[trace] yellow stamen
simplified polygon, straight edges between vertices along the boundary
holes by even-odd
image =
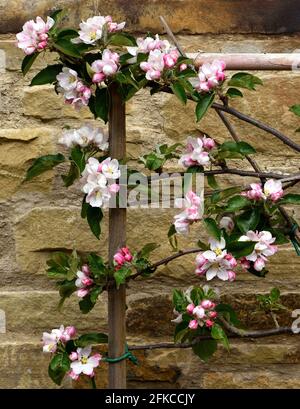
[[[219,256],[222,254],[222,249],[218,248],[216,250],[215,248],[215,253],[218,257]]]

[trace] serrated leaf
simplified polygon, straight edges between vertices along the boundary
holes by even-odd
[[[101,230],[101,222],[103,218],[103,213],[101,209],[97,207],[93,207],[89,205],[86,209],[86,214],[88,223],[91,230],[95,237],[98,239],[100,238]]]
[[[117,288],[119,288],[120,285],[125,284],[127,277],[129,277],[132,273],[131,269],[130,269],[126,267],[121,267],[121,268],[115,271],[114,276],[116,283]]]
[[[69,39],[65,38],[58,38],[54,44],[53,45],[54,48],[66,55],[69,56],[77,58],[81,58],[81,54],[80,54],[78,45],[73,44]]]
[[[238,195],[229,199],[227,204],[226,211],[230,212],[234,212],[238,210],[242,209],[250,205],[251,205],[251,203],[246,197],[239,195]]]
[[[200,94],[199,99],[199,101],[196,106],[196,117],[198,123],[203,117],[209,108],[212,104],[214,100],[215,94],[213,93],[208,93],[204,94]]]
[[[97,88],[95,95],[95,102],[94,100],[95,106],[95,116],[101,119],[106,123],[108,122],[109,108],[109,93],[108,88]]]
[[[239,215],[236,219],[236,223],[239,228],[241,232],[246,234],[249,230],[255,230],[260,220],[260,211],[257,207],[253,209],[249,210]]]
[[[230,252],[235,258],[239,258],[244,257],[252,253],[254,249],[256,242],[248,242],[236,241],[232,241],[234,242],[229,242],[226,247],[227,247],[228,252]]]
[[[214,175],[208,175],[207,178],[208,185],[213,189],[219,189],[219,186]]]
[[[216,352],[217,348],[217,341],[212,339],[213,340],[203,340],[198,343],[193,345],[192,348],[193,352],[202,360],[206,363],[212,355]]]
[[[216,323],[212,326],[211,331],[211,336],[215,339],[221,341],[225,348],[228,349],[229,349],[229,344],[227,336],[223,329],[219,324]]]
[[[141,258],[148,258],[151,253],[152,252],[161,246],[156,243],[149,243],[145,245],[138,254],[138,257]]]
[[[300,204],[300,194],[296,194],[291,193],[284,195],[277,203],[278,205],[285,204]]]
[[[121,46],[133,46],[133,47],[137,45],[134,37],[128,34],[124,33],[115,33],[117,34],[113,34],[109,39],[109,43],[110,45]]]
[[[60,154],[57,154],[53,155],[47,155],[40,157],[36,159],[35,160],[31,166],[27,171],[25,180],[28,181],[32,180],[35,177],[47,171],[52,169],[56,166],[65,161],[65,159],[64,155]]]
[[[79,303],[80,310],[83,314],[87,314],[88,313],[94,308],[95,305],[96,304],[91,301],[90,295],[88,295],[84,297]]]
[[[241,72],[234,74],[231,78],[228,83],[229,86],[245,88],[249,90],[256,90],[256,85],[263,85],[263,83],[261,79],[249,73]]]
[[[50,362],[48,369],[48,373],[50,378],[52,379],[55,384],[60,385],[66,373],[69,371],[70,367],[70,360],[67,353],[59,353],[54,356]]]

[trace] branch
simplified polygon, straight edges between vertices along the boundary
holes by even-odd
[[[186,55],[183,50],[181,46],[178,42],[176,38],[166,21],[163,16],[160,16],[160,19],[163,26],[166,31],[167,34],[177,48],[181,55],[181,56],[186,57]]]
[[[279,131],[266,124],[247,115],[242,113],[235,109],[227,106],[224,106],[218,103],[213,103],[212,106],[216,111],[223,111],[228,113],[234,116],[243,121],[251,124],[273,135],[279,139],[284,143],[292,148],[298,152],[300,152],[300,145],[290,139]]]
[[[232,339],[237,338],[260,338],[278,335],[282,334],[286,334],[299,335],[292,332],[291,327],[281,327],[272,329],[262,330],[258,330],[248,331],[240,330],[234,327],[227,323],[230,328],[234,328],[235,332],[227,337]],[[184,344],[168,342],[154,344],[138,345],[133,345],[128,347],[129,350],[143,350],[166,349],[172,349],[176,348],[183,349],[190,348],[194,345],[202,341],[206,340],[210,340],[213,338],[209,336],[201,336],[197,338],[191,343],[182,343]]]

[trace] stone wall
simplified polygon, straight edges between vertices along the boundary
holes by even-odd
[[[158,16],[163,14],[178,34],[178,38],[185,50],[196,53],[199,49],[209,52],[292,52],[299,47],[300,37],[294,32],[299,25],[299,13],[294,13],[297,1],[191,1],[142,1],[136,0],[86,1],[64,0],[56,1],[0,0],[0,51],[6,58],[6,68],[0,75],[0,241],[0,308],[6,312],[7,332],[0,335],[0,388],[49,388],[53,386],[47,375],[48,356],[41,354],[40,341],[41,333],[62,323],[68,325],[79,322],[79,330],[106,330],[106,296],[102,297],[94,311],[86,317],[80,315],[75,297],[67,301],[62,313],[57,311],[58,295],[54,286],[45,276],[45,261],[54,250],[98,251],[105,256],[107,244],[107,228],[105,223],[100,244],[80,219],[81,195],[78,186],[64,189],[58,174],[63,165],[54,172],[50,171],[28,183],[23,183],[24,173],[34,158],[43,154],[56,152],[58,136],[63,126],[79,127],[83,121],[92,121],[88,111],[77,112],[64,104],[48,85],[29,89],[28,84],[35,71],[24,79],[19,68],[23,55],[14,45],[14,36],[26,19],[45,14],[54,6],[72,6],[69,19],[74,22],[94,13],[97,2],[102,13],[111,13],[118,20],[126,19],[131,32],[160,31]],[[130,387],[261,388],[287,388],[300,387],[300,355],[299,340],[291,337],[278,337],[270,339],[233,341],[230,354],[221,349],[209,363],[203,364],[187,350],[163,350],[138,354],[142,363],[138,368],[128,364],[128,381]],[[185,142],[187,135],[196,134],[198,129],[206,131],[222,143],[228,136],[226,130],[212,111],[199,125],[195,125],[192,105],[184,107],[171,95],[160,95],[149,98],[147,92],[141,92],[127,105],[128,153],[135,159],[157,143]],[[172,334],[170,295],[172,287],[183,288],[199,281],[194,276],[193,257],[186,256],[160,270],[154,280],[133,282],[128,290],[128,341],[136,344],[171,340]],[[278,316],[281,325],[291,324],[290,311],[300,306],[300,282],[298,277],[300,262],[291,246],[287,246],[273,257],[268,277],[260,280],[242,272],[235,283],[219,286],[223,298],[234,303],[245,326],[255,328],[269,327],[273,324],[269,317],[255,311],[255,292],[265,293],[276,285],[282,290],[284,302],[290,309]],[[299,101],[300,76],[298,72],[258,72],[265,85],[255,92],[246,92],[243,101],[233,101],[233,106],[276,127],[300,143],[300,134],[294,132],[300,122],[287,108]],[[300,165],[299,156],[272,136],[234,120],[240,136],[255,146],[262,169],[279,172],[297,172]],[[129,246],[138,249],[145,239],[163,243],[153,256],[154,261],[171,252],[165,238],[174,210],[131,210],[129,214]],[[239,178],[223,177],[221,183],[250,183]],[[195,238],[204,233],[197,226],[191,235]],[[103,369],[98,382],[106,386]],[[40,68],[47,63],[41,58],[35,68]],[[189,244],[182,239],[182,247]],[[72,387],[67,381],[63,387]]]

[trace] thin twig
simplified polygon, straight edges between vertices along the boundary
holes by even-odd
[[[181,55],[181,56],[186,57],[186,55],[177,40],[169,26],[163,16],[160,16],[160,20],[167,34],[177,48]]]
[[[166,349],[184,349],[193,347],[196,344],[202,341],[207,340],[213,339],[209,336],[201,336],[190,343],[185,343],[181,344],[179,343],[165,342],[153,344],[139,345],[133,345],[128,347],[129,350],[143,350]],[[296,335],[290,327],[280,327],[272,329],[264,330],[243,331],[236,328],[235,329],[242,333],[242,335],[236,333],[228,335],[228,338],[246,338],[253,339],[266,337],[284,334],[289,334]]]

